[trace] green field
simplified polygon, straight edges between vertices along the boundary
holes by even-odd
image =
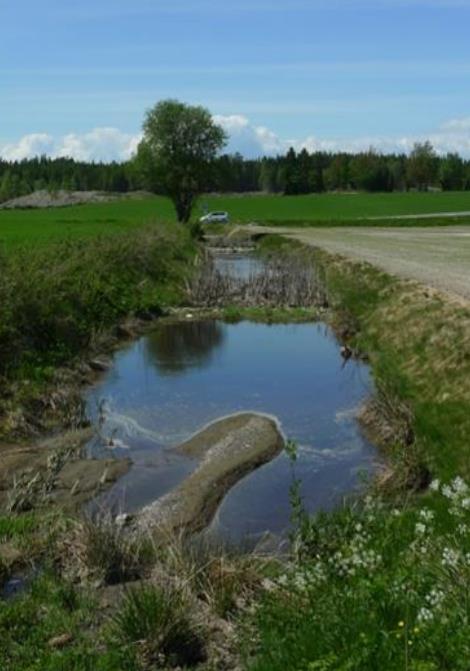
[[[302,221],[322,222],[371,217],[389,217],[403,215],[436,214],[447,212],[470,212],[470,192],[423,193],[411,192],[409,193],[394,193],[372,194],[359,193],[343,194],[316,194],[301,196],[285,196],[251,195],[247,197],[239,196],[214,196],[201,198],[199,208],[207,203],[209,210],[227,210],[234,222],[265,221]]]
[[[74,206],[62,208],[14,210],[0,211],[0,243],[9,243],[46,242],[59,238],[79,238],[125,232],[135,225],[149,224],[155,221],[170,220],[174,221],[175,217],[171,203],[168,199],[158,197],[141,200],[118,200],[107,203]]]
[[[200,216],[206,207],[210,210],[227,210],[233,223],[262,222],[292,222],[333,223],[369,217],[385,217],[470,211],[470,192],[446,192],[440,193],[332,194],[297,196],[244,195],[216,196],[203,196],[195,209],[194,218]],[[174,209],[169,200],[162,197],[141,199],[120,200],[108,203],[42,210],[10,210],[0,211],[0,242],[18,242],[46,240],[57,237],[70,238],[119,232],[133,226],[158,220],[175,220]]]

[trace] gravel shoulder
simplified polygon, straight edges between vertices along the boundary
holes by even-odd
[[[466,226],[442,227],[397,228],[389,227],[348,227],[300,229],[276,227],[272,228],[258,227],[256,232],[281,234],[305,244],[322,248],[327,251],[366,261],[391,274],[407,279],[417,280],[422,283],[466,300],[470,300],[470,227]]]

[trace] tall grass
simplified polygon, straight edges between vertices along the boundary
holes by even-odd
[[[29,245],[11,248],[0,256],[0,417],[1,413],[1,395],[9,381],[27,382],[25,396],[34,396],[35,386],[39,387],[53,376],[55,367],[71,364],[84,350],[92,350],[108,330],[129,314],[158,314],[164,306],[180,300],[194,248],[188,231],[176,225],[156,225],[136,228],[132,232],[70,241],[56,241],[34,248]]]

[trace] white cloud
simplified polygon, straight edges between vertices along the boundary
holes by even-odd
[[[130,158],[135,151],[141,136],[124,133],[114,128],[97,128],[87,133],[81,134],[71,133],[56,139],[46,133],[35,133],[24,136],[16,143],[11,143],[4,145],[0,145],[0,156],[7,160],[19,160],[44,155],[54,158],[59,157],[70,157],[77,160],[90,161],[122,161]]]
[[[120,161],[126,160],[132,156],[136,149],[141,136],[122,133],[119,129],[112,128],[97,128],[86,134],[69,134],[62,138],[58,144],[55,151],[55,156],[72,157],[78,160],[88,161],[92,160],[109,161],[115,160]]]
[[[292,146],[297,150],[305,148],[310,152],[319,151],[337,151],[356,152],[366,150],[372,147],[384,153],[409,153],[415,142],[420,141],[430,140],[438,153],[456,152],[470,159],[470,117],[448,121],[434,132],[422,135],[398,136],[362,136],[354,138],[320,138],[313,135],[303,138],[283,139],[265,127],[252,125],[247,117],[238,115],[230,116],[216,116],[215,120],[223,126],[230,136],[228,147],[229,152],[238,151],[248,157],[282,154]]]
[[[356,152],[373,147],[384,153],[393,152],[408,153],[416,141],[430,140],[438,153],[456,152],[466,158],[470,158],[470,117],[466,117],[448,120],[433,132],[421,135],[397,136],[362,136],[350,138],[322,138],[312,135],[302,138],[284,139],[266,127],[252,124],[245,115],[217,115],[213,118],[228,132],[229,139],[226,151],[231,153],[238,152],[247,157],[272,156],[285,153],[291,145],[298,150],[305,148],[309,151],[339,151]],[[53,157],[69,157],[86,161],[121,161],[130,158],[136,149],[142,135],[125,133],[115,128],[98,128],[82,134],[73,133],[57,138],[45,133],[35,133],[24,136],[18,142],[0,145],[0,156],[8,160],[18,160],[44,154]]]
[[[227,116],[217,115],[213,119],[223,127],[229,136],[229,140],[226,149],[227,152],[232,153],[238,152],[247,157],[256,157],[263,154],[271,155],[284,152],[284,143],[277,135],[265,127],[252,125],[247,117],[240,115],[231,115]]]
[[[0,154],[4,159],[13,161],[40,155],[45,154],[50,154],[54,146],[54,140],[52,136],[44,133],[35,133],[24,136],[16,143],[11,143],[0,147]]]

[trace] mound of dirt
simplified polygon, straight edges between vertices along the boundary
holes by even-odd
[[[202,530],[211,520],[224,496],[234,484],[246,475],[279,454],[284,446],[284,440],[275,422],[267,416],[251,413],[241,413],[217,421],[205,428],[177,449],[181,453],[199,461],[198,466],[180,485],[161,498],[141,510],[136,516],[135,522],[141,529],[194,532]]]
[[[0,205],[0,209],[35,209],[64,207],[82,204],[103,203],[118,199],[129,198],[142,198],[150,195],[143,192],[137,192],[130,194],[116,193],[93,191],[69,191],[61,190],[54,192],[50,192],[46,190],[40,190],[27,195],[23,196],[7,201]]]

